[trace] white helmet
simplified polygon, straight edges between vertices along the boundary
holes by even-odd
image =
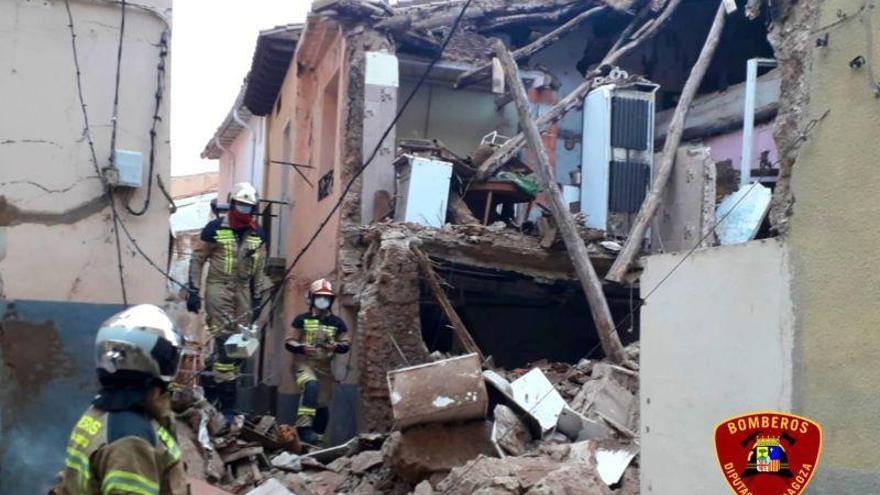
[[[101,325],[96,338],[96,360],[101,382],[123,380],[147,376],[158,379],[167,384],[171,382],[177,372],[182,344],[182,339],[175,325],[163,310],[153,305],[145,304],[129,308],[111,317]]]
[[[230,200],[249,205],[256,206],[258,202],[258,195],[256,189],[250,183],[242,182],[234,185],[231,191]]]

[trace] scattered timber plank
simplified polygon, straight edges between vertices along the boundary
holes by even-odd
[[[616,49],[609,52],[596,68],[587,74],[583,83],[534,121],[538,129],[558,121],[570,111],[581,106],[584,99],[593,88],[594,80],[602,74],[602,70],[615,63],[645,41],[651,39],[670,18],[682,0],[670,0],[661,14],[657,17],[648,21],[632,40],[622,44]],[[520,133],[501,146],[493,155],[480,165],[476,175],[476,180],[484,180],[493,174],[502,166],[514,157],[526,143],[524,134]],[[638,17],[631,22],[636,25],[639,21]]]
[[[580,235],[575,221],[563,199],[562,194],[552,175],[548,157],[537,126],[530,116],[528,100],[523,85],[518,76],[518,68],[510,53],[501,41],[495,41],[495,51],[504,69],[509,89],[513,95],[519,116],[520,124],[524,129],[526,138],[537,158],[536,174],[549,200],[549,206],[566,246],[590,307],[604,353],[612,362],[619,363],[625,361],[625,353],[604,295],[602,284],[591,263],[586,245]]]
[[[467,353],[475,353],[479,356],[480,362],[484,362],[485,358],[470,333],[457,313],[446,295],[442,287],[438,276],[431,265],[430,260],[426,254],[418,248],[413,248],[413,252],[425,277],[429,287],[438,303],[441,307],[445,315],[452,325],[453,331]]]
[[[529,57],[549,46],[557,41],[564,35],[577,27],[589,18],[608,9],[606,6],[599,6],[587,10],[579,14],[560,26],[542,36],[534,42],[512,52],[512,57],[516,60],[521,60]],[[455,88],[460,89],[481,81],[491,76],[492,63],[486,63],[461,75],[455,83]]]
[[[676,152],[680,143],[687,114],[710,64],[720,40],[726,17],[725,7],[722,2],[718,8],[707,38],[686,82],[672,119],[659,163],[654,172],[655,178],[650,191],[643,202],[627,240],[623,248],[604,279],[615,282],[621,283],[640,249],[647,229],[658,207],[674,165]]]

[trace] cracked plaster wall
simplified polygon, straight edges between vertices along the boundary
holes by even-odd
[[[0,215],[7,254],[0,264],[0,274],[7,298],[112,303],[121,303],[110,209],[98,200],[102,193],[83,133],[83,119],[78,100],[70,32],[64,2],[15,0],[0,2],[0,92],[3,96],[3,117],[0,121],[0,199],[2,210]],[[84,96],[87,105],[100,168],[109,164],[110,129],[120,14],[117,5],[75,1],[70,2],[77,38]],[[127,13],[123,64],[121,76],[117,148],[144,153],[145,182],[159,50],[156,46],[166,25],[157,15],[133,7]],[[140,246],[160,265],[165,265],[169,231],[167,207],[154,181],[151,207],[144,217],[121,214]],[[159,302],[164,292],[163,278],[136,255],[124,239],[123,255],[129,300],[140,302]],[[155,172],[169,180],[169,116],[170,76],[168,71],[157,139]],[[171,0],[150,0],[139,2],[170,18]],[[132,207],[139,208],[144,202],[145,187],[133,194]],[[74,213],[65,217],[56,214],[70,210]]]

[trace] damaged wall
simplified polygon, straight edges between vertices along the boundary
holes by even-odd
[[[876,378],[880,373],[880,361],[877,357],[878,301],[880,297],[880,275],[874,265],[877,251],[880,213],[876,195],[880,185],[879,153],[880,103],[877,92],[880,81],[880,24],[875,1],[829,0],[822,2],[782,3],[786,19],[777,35],[783,70],[789,78],[783,88],[785,118],[777,129],[777,139],[784,154],[783,169],[791,174],[791,197],[776,196],[783,201],[776,217],[777,225],[785,227],[785,206],[793,207],[787,228],[795,276],[791,293],[797,310],[794,411],[818,421],[826,433],[822,454],[822,462],[809,491],[813,493],[857,494],[878,492],[880,455],[876,445],[876,413],[880,408],[880,397],[876,392]],[[818,47],[815,40],[828,35],[828,46]],[[849,65],[859,55],[864,58],[864,65]]]
[[[115,303],[122,302],[111,216],[85,140],[83,136],[83,117],[77,96],[77,83],[65,2],[36,2],[16,0],[0,2],[0,94],[6,95],[0,127],[0,161],[3,167],[0,190],[0,225],[6,225],[7,256],[0,268],[6,296],[13,299]],[[133,194],[132,207],[138,209],[144,204],[157,69],[160,59],[160,38],[170,27],[162,15],[170,10],[171,0],[150,0],[142,3],[158,11],[131,8],[126,18],[125,59],[121,72],[117,148],[143,153],[144,185]],[[87,107],[100,168],[109,166],[111,121],[116,64],[120,11],[116,4],[74,1],[70,4],[76,32],[84,99]],[[145,216],[130,216],[118,205],[127,226],[141,247],[162,266],[166,263],[168,245],[168,209],[154,178],[151,205]],[[122,236],[124,267],[128,283],[128,298],[133,301],[158,303],[164,295],[164,278],[138,256]],[[170,60],[166,60],[164,97],[157,129],[155,173],[169,180],[169,124]]]
[[[697,250],[679,268],[674,268],[687,254],[679,253],[648,256],[641,280],[642,289],[648,293],[661,283],[642,309],[641,372],[641,485],[643,494],[700,493],[725,493],[728,488],[717,466],[711,438],[716,424],[725,418],[757,410],[791,411],[792,379],[793,314],[789,289],[792,277],[789,256],[783,240],[771,239],[733,246]],[[677,271],[664,282],[660,282],[673,270]]]
[[[374,240],[363,266],[364,280],[359,298],[360,302],[355,348],[360,350],[358,365],[361,400],[360,419],[363,431],[390,431],[392,424],[391,408],[386,377],[387,371],[426,362],[428,353],[421,335],[419,296],[419,269],[410,250],[408,239],[391,232]]]
[[[493,93],[471,90],[457,90],[438,84],[425,83],[404,112],[398,124],[398,140],[409,139],[439,139],[452,150],[462,156],[472,155],[479,145],[482,137],[496,130],[502,135],[511,136],[516,135],[517,125],[515,110],[512,105],[508,105],[499,110],[496,104],[496,97]],[[415,80],[403,80],[401,86],[400,105],[415,87]]]

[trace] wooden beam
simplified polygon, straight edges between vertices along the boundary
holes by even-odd
[[[412,251],[434,296],[450,323],[457,338],[467,353],[476,353],[479,357],[481,363],[485,361],[485,358],[472,336],[457,313],[446,295],[440,283],[440,279],[432,267],[431,262],[427,255],[417,247],[413,247]]]
[[[541,128],[558,121],[570,111],[581,106],[584,99],[592,89],[595,78],[600,75],[603,68],[614,64],[621,58],[633,50],[643,42],[653,37],[670,18],[682,0],[670,0],[662,13],[657,17],[648,21],[651,25],[632,40],[623,44],[615,50],[608,53],[597,68],[587,74],[583,83],[535,121],[536,125]],[[524,134],[521,133],[511,139],[500,148],[479,167],[475,180],[484,180],[493,174],[503,165],[513,158],[526,143]],[[632,23],[638,23],[639,19],[634,19]]]
[[[604,279],[611,281],[622,282],[630,266],[639,252],[647,229],[659,205],[673,167],[676,153],[680,143],[687,114],[711,62],[721,37],[726,17],[726,12],[723,3],[718,8],[707,38],[686,82],[672,119],[659,163],[654,171],[655,179],[637,215],[627,241]]]
[[[607,6],[599,6],[587,10],[579,14],[560,26],[542,36],[532,43],[512,52],[512,57],[517,61],[531,56],[559,40],[561,36],[576,28],[583,22],[594,15],[607,10]],[[492,63],[487,63],[461,75],[458,79],[455,85],[456,89],[460,89],[479,82],[491,76]]]
[[[494,47],[498,58],[503,66],[509,90],[513,95],[519,116],[519,120],[529,145],[537,157],[535,171],[544,192],[548,198],[549,207],[566,246],[590,307],[603,350],[607,358],[615,363],[622,363],[625,359],[625,352],[616,330],[604,293],[601,281],[590,261],[588,249],[580,235],[574,218],[563,199],[561,191],[552,174],[549,159],[537,126],[530,116],[530,109],[525,90],[519,76],[518,68],[510,53],[502,42],[496,40]]]

